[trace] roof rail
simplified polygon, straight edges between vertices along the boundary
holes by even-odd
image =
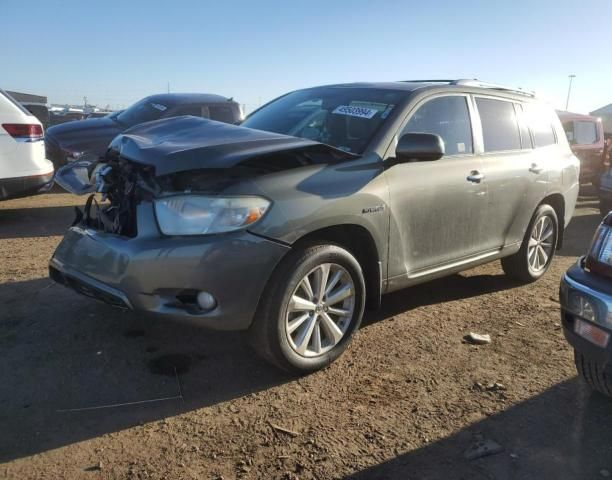
[[[487,88],[495,90],[504,91],[520,94],[531,97],[535,97],[535,92],[521,89],[481,81],[477,79],[457,79],[453,80],[441,79],[431,79],[429,80],[405,80],[402,82],[421,83],[445,83],[451,85],[469,86],[474,87]]]
[[[457,85],[478,87],[511,92],[521,94],[532,97],[535,97],[535,92],[531,91],[524,90],[520,88],[515,88],[492,83],[486,82],[481,81],[477,79],[459,79],[451,82],[452,85]]]

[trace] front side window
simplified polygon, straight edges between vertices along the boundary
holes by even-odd
[[[351,87],[321,87],[312,89],[296,91],[281,97],[251,114],[241,125],[246,127],[304,138],[327,144],[345,151],[358,154],[363,153],[374,136],[410,92],[383,89]]]
[[[427,133],[439,135],[444,142],[446,155],[468,154],[473,153],[472,131],[466,96],[448,96],[433,99],[418,108],[407,124],[402,133]]]
[[[202,117],[202,107],[199,105],[180,105],[173,113],[175,114],[172,116],[192,115],[190,116]]]
[[[476,102],[481,121],[484,146],[484,152],[490,152],[516,150],[521,149],[521,140],[517,120],[513,103],[500,100],[485,98],[476,98]]]
[[[526,103],[523,106],[523,110],[528,124],[533,134],[535,147],[543,147],[557,143],[553,128],[552,118],[552,110],[546,109],[536,104]]]

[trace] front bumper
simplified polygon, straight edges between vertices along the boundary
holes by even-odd
[[[40,175],[0,179],[0,200],[4,200],[13,198],[17,198],[45,192],[52,186],[54,173],[52,172]]]
[[[572,347],[594,362],[601,365],[605,365],[612,362],[612,323],[605,323],[607,318],[612,318],[612,281],[605,278],[585,271],[582,266],[583,259],[581,259],[567,271],[562,278],[560,288],[561,319],[565,337]],[[589,341],[576,333],[574,329],[577,318],[569,309],[569,300],[571,295],[580,295],[587,299],[596,309],[598,322],[589,322],[581,318],[583,322],[591,324],[609,334],[611,338],[607,346],[603,348]]]
[[[249,328],[260,298],[272,272],[280,260],[289,250],[288,246],[242,231],[221,235],[193,237],[163,237],[158,233],[151,204],[141,204],[138,208],[138,236],[134,238],[121,237],[75,226],[69,230],[53,255],[49,266],[51,278],[79,292],[118,307],[148,313],[205,327],[223,330],[237,330]],[[217,300],[213,310],[203,311],[192,302],[185,302],[188,292],[209,292]]]

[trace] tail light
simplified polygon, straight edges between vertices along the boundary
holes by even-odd
[[[43,130],[41,124],[2,124],[3,129],[10,135],[15,139],[19,141],[34,141],[43,139]]]
[[[612,214],[608,214],[604,219],[598,228],[593,238],[590,249],[586,258],[585,267],[588,271],[610,277],[612,277]]]

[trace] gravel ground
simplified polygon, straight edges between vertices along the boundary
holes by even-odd
[[[83,204],[83,199],[60,193],[0,203],[0,246],[3,256],[0,275],[0,478],[129,478],[320,479],[337,478],[392,479],[597,479],[612,473],[612,403],[592,393],[576,377],[571,350],[565,342],[559,324],[558,283],[561,274],[586,248],[599,220],[594,197],[582,197],[563,247],[545,278],[529,286],[519,286],[504,277],[498,262],[384,297],[382,311],[368,314],[348,351],[328,369],[303,378],[291,378],[256,358],[246,345],[244,334],[206,331],[156,321],[99,304],[52,283],[47,277],[47,262],[73,215],[73,205]],[[504,448],[499,454],[468,461],[463,453],[476,442],[492,440]],[[491,345],[473,346],[462,341],[469,331],[491,334]]]

